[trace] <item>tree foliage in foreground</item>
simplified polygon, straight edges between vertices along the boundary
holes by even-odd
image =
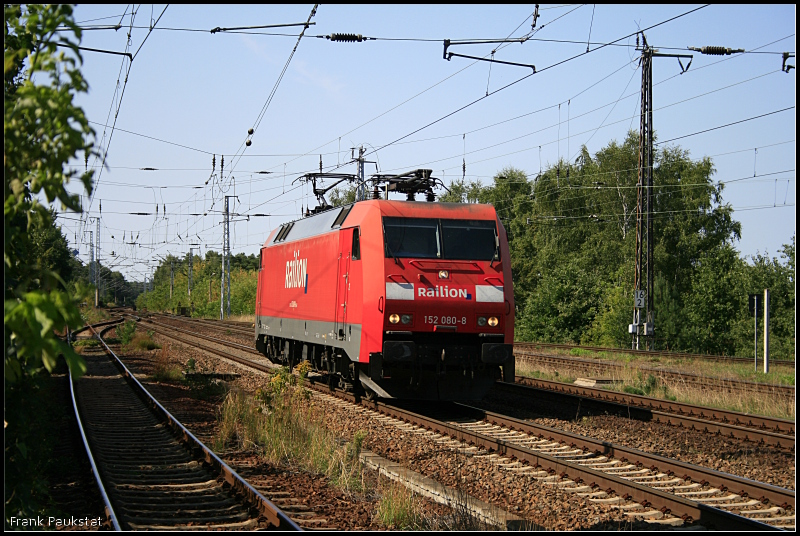
[[[73,103],[74,94],[87,91],[87,86],[74,59],[56,48],[58,44],[65,45],[79,58],[76,38],[80,40],[80,30],[72,20],[72,7],[63,5],[51,6],[28,5],[23,7],[6,5],[4,9],[5,21],[4,48],[4,254],[5,276],[4,299],[4,370],[6,382],[16,382],[22,375],[35,373],[42,365],[49,371],[54,370],[58,355],[64,355],[71,369],[80,374],[85,368],[81,358],[67,345],[56,338],[53,331],[81,325],[80,314],[56,265],[50,268],[28,254],[33,240],[53,226],[52,215],[35,197],[42,194],[49,202],[59,201],[64,208],[80,213],[79,196],[66,191],[65,183],[74,178],[81,180],[89,193],[92,186],[92,172],[64,171],[67,160],[92,151],[87,140],[93,133],[82,110]],[[65,259],[51,259],[57,266]],[[60,27],[70,31],[55,31]]]

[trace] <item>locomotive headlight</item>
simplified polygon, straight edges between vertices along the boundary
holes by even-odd
[[[478,318],[477,322],[478,326],[482,327],[486,325],[487,321],[486,317],[478,317]]]
[[[407,315],[402,315],[401,320],[402,323],[408,325],[406,324],[410,324],[412,321],[412,315],[409,315],[405,314]]]
[[[495,317],[490,317],[488,320],[488,325],[491,327],[496,327],[498,324],[499,323],[497,318]]]
[[[448,279],[449,275],[449,272],[446,270],[440,270],[438,274],[439,279]]]
[[[397,314],[391,314],[389,318],[389,322],[393,324],[397,324],[400,320],[400,316]]]

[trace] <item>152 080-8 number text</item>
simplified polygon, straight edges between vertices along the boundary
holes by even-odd
[[[424,318],[424,324],[445,325],[467,325],[467,317],[448,316],[444,316],[426,315]]]

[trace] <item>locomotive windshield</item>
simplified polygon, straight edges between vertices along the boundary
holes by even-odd
[[[385,256],[389,258],[393,257],[412,258],[437,258],[451,260],[499,260],[499,251],[495,221],[408,218],[384,217]]]
[[[438,223],[437,219],[416,219],[389,217],[384,217],[384,226],[386,257],[441,258],[440,236]]]
[[[488,260],[497,259],[499,254],[496,237],[496,225],[494,221],[476,220],[441,220],[442,235],[444,244],[445,259],[458,260]]]

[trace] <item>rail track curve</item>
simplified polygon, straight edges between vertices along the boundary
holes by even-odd
[[[165,530],[188,529],[223,530],[275,527],[284,530],[300,530],[291,519],[232,470],[165,409],[124,366],[93,327],[88,327],[103,345],[99,352],[84,352],[88,370],[82,378],[74,382],[75,410],[95,475],[106,499],[107,514],[112,525],[119,530]]]

